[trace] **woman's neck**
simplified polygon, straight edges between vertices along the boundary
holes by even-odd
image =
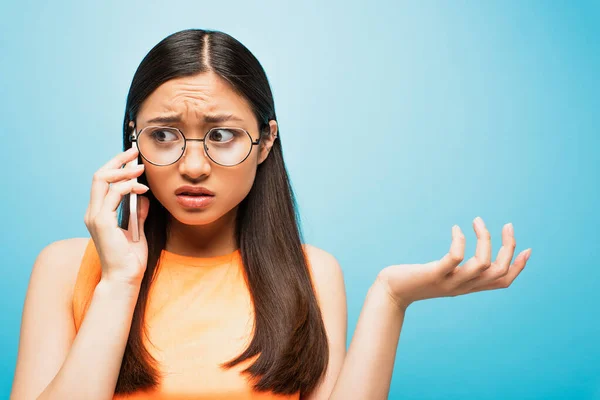
[[[170,252],[182,255],[194,257],[212,257],[229,254],[235,251],[238,247],[235,236],[235,224],[238,206],[226,214],[212,223],[204,225],[186,225],[171,217],[169,231],[167,235],[166,250]]]

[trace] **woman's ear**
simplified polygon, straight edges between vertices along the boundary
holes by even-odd
[[[258,162],[259,165],[266,159],[278,135],[278,126],[276,120],[269,120],[269,126],[270,130],[268,136],[263,136],[261,140],[260,151]]]

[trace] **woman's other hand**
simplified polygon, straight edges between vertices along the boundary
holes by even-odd
[[[491,261],[491,237],[482,219],[478,217],[472,222],[477,236],[477,243],[475,255],[459,266],[464,258],[465,238],[460,228],[456,224],[452,229],[452,241],[450,250],[442,259],[423,264],[392,265],[385,268],[378,274],[376,283],[383,285],[397,305],[404,311],[413,301],[441,297],[450,297],[479,291],[503,288],[508,288],[523,269],[531,253],[531,248],[520,252],[511,265],[516,245],[512,224],[506,224],[502,231],[502,246],[495,261]]]

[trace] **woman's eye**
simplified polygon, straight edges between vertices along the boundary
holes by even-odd
[[[152,138],[158,141],[170,141],[177,140],[177,135],[176,135],[169,131],[165,130],[155,130],[151,132],[151,134]]]
[[[229,141],[233,137],[233,133],[231,131],[224,129],[220,129],[211,131],[209,136],[209,140],[220,143]]]

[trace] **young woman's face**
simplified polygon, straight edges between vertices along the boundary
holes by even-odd
[[[254,182],[257,166],[265,160],[272,145],[277,131],[277,124],[273,119],[270,123],[271,129],[269,137],[263,136],[260,145],[253,145],[251,152],[243,162],[234,166],[222,166],[214,162],[206,155],[202,142],[188,141],[183,156],[173,164],[165,166],[156,166],[141,158],[145,166],[145,174],[151,191],[160,203],[180,222],[187,225],[202,225],[212,223],[234,209],[247,196]],[[201,139],[210,128],[221,126],[242,128],[249,132],[254,142],[259,138],[257,121],[246,100],[234,92],[224,80],[212,72],[208,72],[189,77],[178,78],[170,80],[161,85],[143,102],[136,119],[136,132],[140,132],[146,125],[178,127],[187,138]],[[211,204],[203,208],[195,208],[185,207],[177,202],[176,190],[182,185],[204,186],[215,194]],[[207,123],[204,119],[206,115],[232,115],[231,119],[216,123]],[[180,122],[160,123],[148,122],[157,117],[178,115]]]

